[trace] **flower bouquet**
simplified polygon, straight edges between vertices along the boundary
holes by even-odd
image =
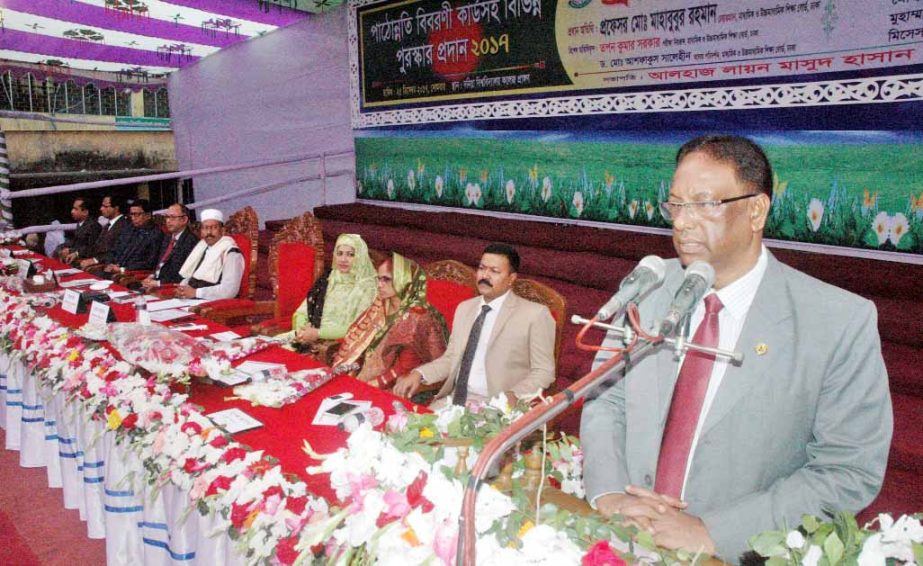
[[[191,363],[208,355],[208,349],[199,341],[181,332],[158,325],[143,325],[136,323],[114,323],[109,325],[108,340],[124,360],[150,372],[179,379],[187,374]]]
[[[792,530],[769,531],[753,536],[749,541],[751,547],[758,557],[755,561],[773,566],[794,565],[816,566],[820,564],[857,564],[861,566],[879,566],[902,564],[923,564],[923,527],[921,523],[922,513],[914,516],[904,515],[895,520],[889,514],[881,514],[873,521],[860,528],[854,516],[844,512],[835,516],[832,521],[823,521],[811,515],[805,515],[800,526]]]
[[[271,377],[263,381],[253,382],[239,385],[234,388],[234,398],[246,400],[257,406],[265,406],[277,408],[293,403],[308,393],[320,387],[338,375],[349,373],[358,369],[358,364],[348,364],[330,368],[321,368],[302,370],[277,378]]]

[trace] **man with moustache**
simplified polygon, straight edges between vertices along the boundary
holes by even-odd
[[[73,202],[71,213],[73,220],[79,224],[71,236],[57,251],[57,255],[63,262],[72,263],[79,258],[90,256],[94,245],[102,229],[101,225],[94,218],[90,218],[90,207],[86,197],[78,196]]]
[[[145,291],[150,291],[164,284],[178,284],[183,278],[179,272],[188,257],[200,239],[187,228],[190,218],[190,210],[180,202],[170,206],[164,216],[167,232],[163,237],[158,254],[158,262],[153,273],[139,283]]]
[[[179,272],[183,278],[176,291],[176,296],[182,298],[193,298],[213,300],[234,298],[238,294],[244,269],[244,258],[232,237],[225,235],[224,216],[218,209],[205,209],[201,214],[200,240],[190,253]]]
[[[484,401],[505,392],[512,403],[518,398],[532,398],[554,381],[555,367],[554,353],[555,323],[547,307],[519,297],[511,289],[517,277],[520,261],[519,255],[513,247],[503,244],[490,244],[484,251],[476,273],[479,296],[463,302],[457,307],[453,327],[445,353],[439,358],[422,366],[399,378],[392,392],[406,398],[414,395],[422,385],[444,382],[433,402],[437,406],[449,401],[459,406],[471,401]]]
[[[682,267],[700,259],[715,267],[715,284],[692,314],[687,330],[693,342],[741,352],[745,357],[739,366],[704,353],[688,353],[677,363],[672,348],[662,347],[633,362],[623,378],[596,391],[583,408],[581,428],[587,498],[603,515],[619,514],[652,534],[657,545],[716,555],[728,562],[737,562],[753,534],[797,526],[803,514],[826,515],[843,510],[857,512],[870,503],[879,491],[887,461],[893,422],[887,375],[881,355],[875,308],[872,302],[812,278],[779,262],[761,243],[771,201],[773,173],[763,150],[749,139],[734,136],[704,136],[687,142],[680,150],[668,200],[660,205],[663,215],[673,226],[673,241],[680,260],[668,260],[665,281],[640,302],[642,328],[658,327],[683,279]],[[620,346],[618,338],[610,333],[603,345]],[[613,354],[600,353],[595,362],[597,366]]]

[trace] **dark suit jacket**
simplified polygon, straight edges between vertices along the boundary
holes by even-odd
[[[89,218],[78,226],[72,234],[70,239],[65,242],[65,246],[76,252],[79,258],[84,258],[91,257],[94,246],[99,237],[102,227],[95,218]]]
[[[134,225],[126,227],[119,236],[114,253],[112,262],[127,270],[153,270],[159,258],[158,254],[162,233],[153,223],[153,221],[137,229]]]
[[[199,240],[193,233],[186,229],[180,235],[170,255],[160,268],[156,278],[162,283],[168,284],[179,283],[183,279],[179,272],[186,259]],[[162,258],[172,237],[172,234],[164,234],[158,254],[158,261]]]
[[[112,263],[114,257],[115,247],[121,233],[131,223],[126,216],[120,216],[115,224],[102,228],[98,238],[95,243],[91,257],[95,257],[99,263],[104,264]]]

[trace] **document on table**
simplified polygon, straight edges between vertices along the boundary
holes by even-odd
[[[65,268],[67,269],[54,270],[53,272],[56,277],[64,277],[70,275],[77,274],[81,273],[81,270],[74,268]]]
[[[185,300],[179,299],[167,299],[169,300],[152,301],[147,303],[147,311],[154,312],[162,310],[184,308],[188,306],[188,304]]]
[[[247,360],[235,368],[236,370],[250,375],[256,382],[271,377],[284,376],[287,371],[285,364],[253,361]]]
[[[169,309],[165,310],[161,310],[152,312],[149,314],[151,322],[166,322],[192,316],[192,313],[184,310],[174,309]]]
[[[82,278],[61,283],[58,285],[62,288],[68,288],[84,286],[94,284],[98,279],[86,278]]]
[[[215,333],[209,337],[217,341],[231,341],[241,337],[240,335],[233,331],[223,331],[225,332]]]
[[[225,429],[228,433],[233,434],[257,428],[262,426],[261,422],[238,409],[234,408],[215,412],[206,415],[217,425]]]
[[[210,378],[214,381],[223,385],[230,386],[234,386],[248,381],[252,378],[249,374],[235,370],[233,370],[226,374],[222,374]]]

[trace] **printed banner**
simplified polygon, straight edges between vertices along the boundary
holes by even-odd
[[[356,138],[358,198],[423,204],[652,227],[669,228],[659,210],[659,203],[667,199],[679,146],[700,132],[635,133],[540,131],[473,131],[469,128],[442,132],[369,131]],[[775,173],[772,207],[765,236],[776,239],[847,247],[923,254],[923,153],[923,136],[913,132],[865,131],[794,131],[748,133],[766,149]]]
[[[923,60],[923,4],[918,0],[889,0],[881,3],[856,0],[815,0],[787,2],[772,0],[741,0],[697,3],[675,0],[414,0],[357,7],[361,109],[369,111],[409,103],[428,103],[477,97],[528,94],[574,90],[646,87],[718,81],[748,81],[771,77],[795,80],[800,76],[834,72],[855,72],[917,64]]]

